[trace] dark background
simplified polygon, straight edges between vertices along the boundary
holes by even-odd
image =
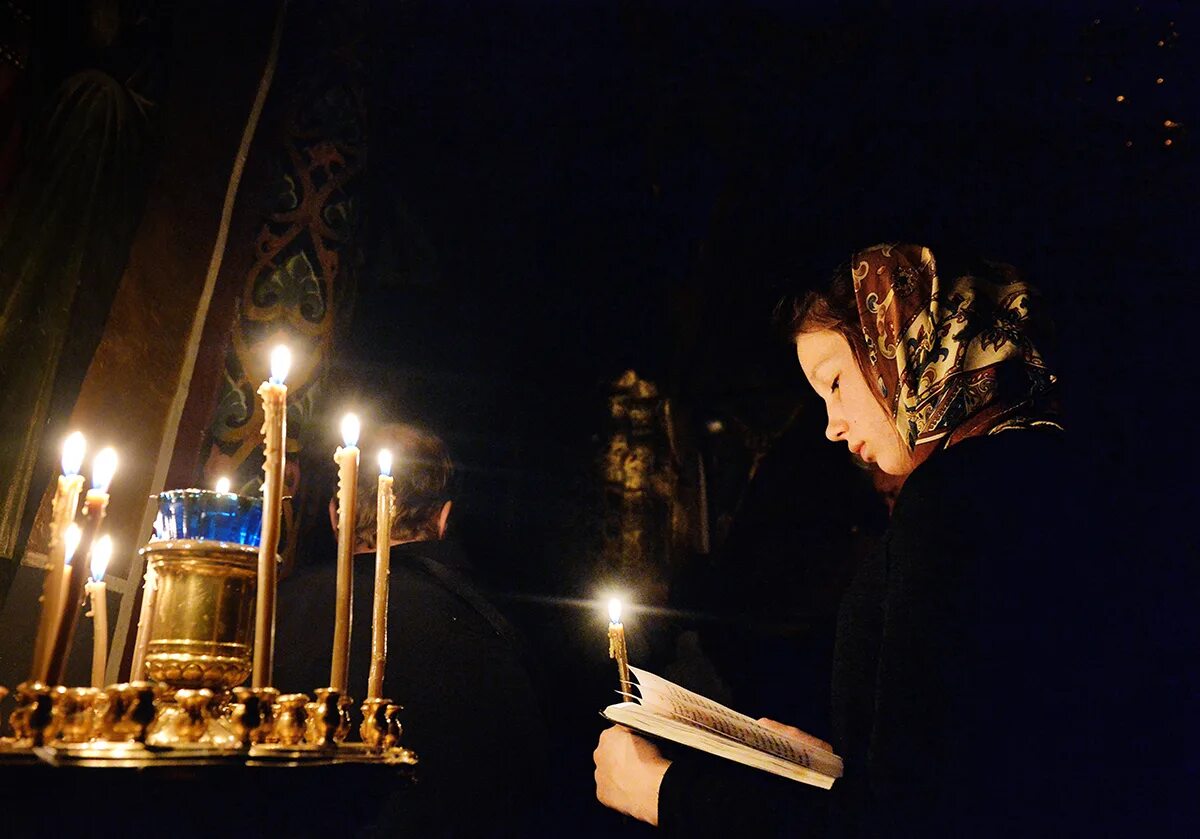
[[[523,2],[502,4],[416,3],[375,11],[370,248],[344,373],[392,384],[400,409],[443,430],[465,469],[456,533],[490,573],[547,665],[549,713],[558,733],[563,822],[614,828],[591,804],[589,757],[611,680],[600,613],[565,599],[594,597],[607,583],[594,557],[595,481],[607,383],[629,366],[656,382],[699,423],[716,416],[750,434],[772,428],[798,403],[802,418],[767,459],[726,541],[673,577],[671,605],[687,614],[631,616],[634,661],[705,683],[688,629],[737,705],[823,733],[830,616],[855,549],[879,529],[881,510],[845,456],[823,442],[820,409],[808,396],[789,348],[770,342],[769,314],[781,292],[819,282],[856,247],[889,239],[950,246],[1017,264],[1046,292],[1060,329],[1057,356],[1080,460],[1079,489],[1089,528],[1079,534],[1079,596],[1096,609],[1095,645],[1076,653],[1102,676],[1107,693],[1096,701],[1097,726],[1131,749],[1138,798],[1170,822],[1195,682],[1179,675],[1197,640],[1189,612],[1196,539],[1184,535],[1194,459],[1184,353],[1196,168],[1187,110],[1195,103],[1194,16],[1179,3],[1036,4]],[[729,507],[744,489],[744,470],[716,474],[712,493]],[[737,448],[728,440],[708,443],[716,453]]]
[[[633,662],[681,677],[755,715],[771,715],[825,737],[831,624],[840,588],[887,519],[868,477],[822,437],[824,419],[788,347],[771,339],[770,312],[780,294],[819,283],[856,248],[884,240],[914,241],[1014,263],[1045,291],[1059,329],[1056,358],[1078,457],[1078,505],[1088,512],[1078,539],[1078,596],[1095,625],[1088,644],[1067,652],[1093,676],[1095,729],[1111,740],[1124,827],[1186,824],[1175,792],[1194,790],[1195,622],[1195,444],[1192,357],[1196,169],[1194,140],[1197,14],[1180,2],[1007,3],[570,2],[566,1],[370,3],[362,49],[370,68],[365,260],[331,377],[340,387],[322,406],[332,438],[346,401],[431,425],[447,438],[463,473],[453,528],[538,654],[556,746],[556,784],[547,819],[559,833],[638,830],[593,802],[590,755],[615,683],[597,595],[613,582],[599,563],[599,467],[609,383],[631,367],[671,397],[709,464],[713,509],[730,519],[710,553],[661,570],[671,594],[627,616]],[[779,430],[797,407],[800,415],[747,486],[750,440]],[[316,530],[303,548],[310,557],[332,556],[327,534]],[[303,27],[307,4],[293,2],[287,26]]]

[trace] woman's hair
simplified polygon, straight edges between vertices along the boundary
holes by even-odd
[[[387,424],[376,429],[372,441],[373,447],[389,449],[393,455],[394,499],[391,538],[404,541],[435,540],[439,537],[438,524],[442,507],[451,497],[454,468],[449,452],[441,439],[429,432],[411,425]],[[365,467],[360,471],[359,489],[355,528],[358,542],[366,546],[376,546],[377,471]]]
[[[859,312],[849,263],[843,263],[832,274],[823,288],[786,296],[777,304],[775,312],[775,324],[782,338],[791,343],[801,334],[824,330],[838,331],[848,338],[852,346],[862,342]]]

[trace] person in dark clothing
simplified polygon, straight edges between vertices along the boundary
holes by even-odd
[[[411,426],[388,425],[375,432],[373,442],[395,455],[394,511],[389,584],[389,614],[384,694],[404,706],[402,743],[419,755],[417,787],[402,790],[385,806],[377,827],[381,836],[410,831],[415,835],[519,835],[540,799],[547,760],[547,732],[524,645],[512,626],[488,601],[475,582],[473,567],[458,546],[444,538],[453,500],[449,496],[453,467],[441,440]],[[276,643],[276,684],[283,691],[309,692],[329,682],[337,567],[330,563],[299,571],[282,584]],[[357,510],[350,676],[351,692],[359,701],[365,693],[369,669],[376,524],[376,477],[364,468]]]
[[[860,252],[826,291],[794,299],[784,315],[805,376],[827,405],[827,437],[892,475],[907,476],[879,550],[862,565],[840,604],[831,695],[832,748],[844,758],[845,773],[828,792],[688,751],[668,761],[655,745],[618,726],[603,732],[595,754],[597,796],[602,803],[683,836],[749,832],[757,835],[916,836],[1044,835],[1055,817],[1084,804],[1072,798],[1071,765],[1081,759],[1070,723],[1072,696],[1064,638],[1076,629],[1065,606],[1071,592],[1066,560],[1068,452],[1057,405],[1057,382],[1039,349],[1046,337],[1035,294],[1010,266],[986,262],[968,272],[939,274],[932,251],[915,245],[881,245]],[[764,720],[771,727],[820,744],[801,731]]]

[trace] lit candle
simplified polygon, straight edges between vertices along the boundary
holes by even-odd
[[[374,590],[371,660],[367,700],[381,698],[387,651],[388,590],[390,567],[390,552],[392,497],[393,479],[391,475],[392,463],[392,453],[386,449],[380,451],[378,458],[380,473],[378,478],[377,499],[376,560]]]
[[[97,540],[91,556],[91,580],[86,587],[92,605],[93,629],[92,688],[101,688],[105,686],[105,674],[107,663],[107,645],[108,641],[106,585],[102,580],[113,551],[111,536],[106,535]]]
[[[344,416],[341,427],[344,444],[336,450],[334,459],[338,466],[338,506],[339,510],[335,618],[330,686],[344,696],[348,688],[348,664],[351,629],[352,605],[352,559],[355,540],[355,512],[359,458],[358,441],[360,426],[357,416],[351,413]]]
[[[609,602],[609,609],[610,623],[608,632],[609,642],[609,657],[616,660],[619,680],[619,689],[622,694],[628,695],[630,691],[630,676],[628,664],[628,656],[624,629],[621,620],[622,604],[619,598],[612,598]]]
[[[273,653],[277,583],[276,557],[279,539],[285,457],[287,388],[284,382],[289,371],[291,360],[289,348],[280,345],[273,350],[270,361],[271,373],[269,380],[263,383],[257,391],[263,402],[264,465],[263,510],[259,551],[256,599],[255,642],[252,673],[252,687],[257,688],[270,687],[273,679]]]
[[[231,483],[229,478],[223,476],[218,479],[215,486],[215,490],[217,493],[226,494],[230,492],[231,487]]]
[[[48,654],[57,622],[62,610],[61,600],[66,574],[65,546],[64,539],[67,528],[73,525],[84,480],[80,472],[86,448],[86,440],[80,432],[74,432],[65,439],[62,455],[62,471],[53,497],[48,558],[48,570],[43,589],[41,613],[34,647],[32,680],[45,681]]]
[[[99,529],[104,518],[109,500],[108,490],[117,467],[117,454],[111,447],[100,451],[93,461],[92,476],[92,486],[86,494],[84,505],[85,524],[82,530],[80,545],[76,552],[83,560],[71,563],[71,573],[66,576],[65,594],[60,605],[60,612],[53,643],[50,648],[47,667],[47,683],[60,684],[63,678],[78,619],[88,572],[88,566]]]

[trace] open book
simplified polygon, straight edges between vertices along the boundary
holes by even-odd
[[[750,718],[648,672],[631,666],[630,670],[636,678],[640,701],[624,702],[607,707],[602,713],[606,719],[645,734],[678,743],[755,768],[828,790],[843,771],[842,759],[833,753],[779,734]]]

